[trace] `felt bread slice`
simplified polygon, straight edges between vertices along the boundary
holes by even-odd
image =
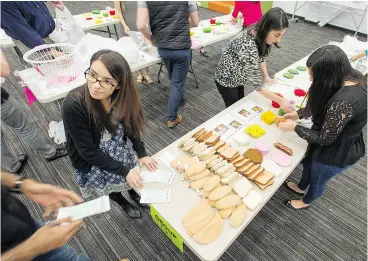
[[[189,152],[189,150],[190,150],[198,145],[199,145],[199,143],[195,141],[194,143],[190,143],[190,145],[184,146],[183,145],[182,149],[184,152]]]
[[[234,167],[233,166],[230,170],[225,173],[220,175],[222,179],[223,178],[224,178],[228,177],[235,172],[236,172],[236,168]]]
[[[237,162],[244,160],[245,158],[239,154],[237,155],[230,160],[230,163],[235,164]]]
[[[215,155],[216,151],[215,153],[214,149],[212,153],[211,151],[208,155],[200,157],[199,158],[200,161],[204,161],[205,162]]]
[[[238,151],[231,147],[228,148],[222,151],[219,151],[220,155],[224,158],[228,160],[232,159],[237,152]]]
[[[198,163],[196,159],[193,157],[188,157],[190,158],[183,159],[180,163],[178,167],[179,171],[183,172],[190,166],[194,165]]]
[[[219,183],[220,185],[220,182],[221,178],[219,176],[215,175],[211,177],[207,181],[203,186],[203,191],[208,192],[209,192],[215,189],[215,188]]]
[[[186,230],[187,230],[188,234],[192,236],[198,232],[205,226],[214,218],[215,214],[215,212],[214,211],[211,215],[202,221],[189,227],[187,226],[185,226]]]
[[[243,177],[237,182],[235,184],[233,188],[236,193],[242,198],[244,198],[252,188],[252,184],[251,183],[247,178]]]
[[[253,182],[262,190],[263,190],[268,187],[272,185],[274,183],[274,179],[272,178],[270,181],[265,184],[264,185],[259,183],[255,181]]]
[[[202,209],[199,213],[188,220],[184,223],[185,226],[190,227],[204,220],[213,214],[214,211],[213,211],[212,207],[208,204],[207,206]]]
[[[248,162],[247,162],[242,166],[237,168],[237,171],[241,173],[245,173],[251,166],[255,165],[252,161],[248,160]]]
[[[238,168],[240,168],[244,166],[245,166],[251,162],[249,159],[245,158],[242,159],[242,160],[234,162],[234,166]]]
[[[260,167],[260,168],[253,172],[247,177],[248,179],[253,181],[255,179],[264,172],[264,168],[262,167]]]
[[[181,156],[172,161],[171,162],[170,164],[172,168],[176,168],[175,169],[179,167],[180,163],[190,158],[188,155],[183,155],[185,156]]]
[[[222,146],[220,147],[216,150],[221,156],[222,151],[224,151],[229,148],[230,148],[230,145],[226,143]]]
[[[226,165],[227,164],[228,164],[226,160],[223,160],[221,161],[209,169],[211,169],[211,171],[215,171],[220,168]]]
[[[223,159],[219,157],[220,158],[218,158],[207,164],[207,167],[210,168],[214,167],[216,165],[222,161],[223,161]]]
[[[188,136],[183,137],[178,144],[178,147],[181,148],[185,143],[191,139],[191,136],[188,135]]]
[[[208,201],[205,199],[201,199],[189,212],[187,215],[182,218],[182,222],[185,223],[189,220],[193,218],[194,217],[207,206],[209,206]]]
[[[210,147],[207,147],[206,149],[199,153],[198,154],[198,155],[200,158],[205,157],[211,156],[215,154],[215,152],[216,152],[214,148]]]
[[[190,179],[192,181],[200,180],[210,175],[210,171],[208,169],[204,169],[203,171],[199,173],[188,177],[188,179]]]
[[[233,208],[226,209],[222,209],[218,211],[220,215],[222,218],[223,219],[228,218],[232,213],[235,209],[237,207],[231,207]]]
[[[223,198],[222,198],[216,202],[215,207],[218,209],[228,209],[238,205],[241,204],[241,199],[238,195],[232,194],[230,195],[228,195]]]
[[[194,147],[190,150],[188,151],[194,155],[192,156],[198,156],[198,154],[206,149],[207,149],[207,145],[204,144],[204,143],[200,143],[195,147]]]
[[[203,141],[212,135],[212,131],[207,131],[205,132],[200,136],[199,136],[197,140],[200,142],[205,142]]]
[[[210,137],[205,140],[206,145],[210,146],[216,144],[220,139],[220,135],[216,134],[212,134]]]
[[[188,166],[188,167],[185,171],[185,175],[188,177],[192,176],[201,172],[206,169],[206,164],[203,162],[197,162],[197,163],[190,166]]]
[[[241,156],[239,152],[237,151],[234,156],[230,159],[228,160],[230,161],[234,161],[235,160],[240,156]]]
[[[216,200],[209,200],[208,198],[209,205],[212,207],[214,207],[216,202]]]
[[[234,167],[233,164],[229,163],[226,162],[226,164],[215,171],[215,173],[221,176],[223,174],[224,174],[230,170]],[[234,170],[235,172],[235,169]]]
[[[239,173],[238,172],[234,172],[232,173],[228,176],[221,179],[221,183],[224,184],[228,184],[235,180],[239,175]]]
[[[208,165],[210,163],[219,158],[219,156],[217,155],[212,155],[209,159],[205,160],[201,160],[203,161]]]
[[[226,143],[223,141],[219,140],[214,146],[213,144],[213,148],[217,151],[217,149],[224,145]]]
[[[262,203],[263,199],[261,195],[256,191],[252,189],[242,200],[243,204],[246,205],[249,210],[253,211]]]
[[[253,179],[254,181],[263,185],[266,185],[270,180],[274,178],[274,174],[268,171],[265,171],[263,172],[255,178]]]
[[[202,189],[203,185],[207,182],[207,180],[211,177],[207,176],[203,178],[195,181],[191,182],[190,187],[193,189]]]
[[[247,176],[247,177],[251,175],[260,168],[261,168],[261,165],[259,164],[254,164],[245,172],[245,176]]]
[[[202,142],[203,142],[207,139],[212,136],[213,132],[211,131],[209,131],[203,138]]]
[[[209,200],[216,201],[224,197],[229,194],[232,190],[231,186],[225,185],[219,188],[212,190],[208,197]]]
[[[204,191],[204,189],[201,190],[202,196],[201,194],[202,198],[208,198],[208,197],[211,192],[212,191]],[[222,186],[222,184],[218,184],[213,190],[218,188]]]
[[[230,226],[234,228],[239,227],[244,221],[246,217],[247,211],[247,207],[243,204],[239,204],[232,213],[230,219]]]
[[[196,141],[194,138],[191,138],[187,140],[182,146],[182,147],[186,147],[190,145]]]
[[[202,244],[208,244],[214,242],[220,235],[222,231],[223,227],[223,222],[219,213],[217,212],[216,211],[215,217],[205,226],[198,232],[194,234],[193,239]]]
[[[206,129],[202,128],[200,129],[193,134],[192,137],[192,138],[196,138],[195,139],[205,131],[205,130]]]
[[[196,141],[201,142],[201,138],[207,134],[208,132],[205,130],[202,132],[198,135],[197,134]]]

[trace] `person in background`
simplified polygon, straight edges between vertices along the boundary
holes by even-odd
[[[159,53],[166,66],[170,79],[170,92],[167,109],[168,127],[172,128],[184,121],[182,115],[178,113],[179,108],[185,105],[184,87],[191,57],[191,51],[190,26],[198,26],[199,22],[197,7],[195,2],[179,1],[138,1],[137,20],[137,28],[144,36],[158,48]],[[147,22],[149,18],[151,33],[147,27]]]
[[[243,26],[244,28],[256,23],[262,18],[262,14],[261,5],[260,1],[235,1],[234,4],[234,9],[232,13],[232,19],[234,22],[237,21],[239,12],[242,14],[244,20],[243,22]]]
[[[75,250],[65,245],[70,238],[77,232],[82,223],[81,219],[73,221],[71,217],[58,220],[45,225],[33,218],[26,207],[21,201],[11,195],[9,189],[17,190],[35,203],[42,205],[45,209],[44,216],[48,217],[62,205],[70,206],[84,201],[76,193],[50,185],[40,183],[31,179],[25,179],[21,178],[17,175],[5,172],[1,172],[1,261],[28,261],[32,260],[39,261],[90,261],[89,257],[77,255]]]
[[[121,23],[124,29],[125,34],[129,35],[130,31],[130,29],[126,23],[125,18],[124,20],[125,5],[125,1],[114,1],[114,7]],[[139,72],[138,73],[137,82],[139,84],[143,83],[143,81],[146,81],[148,85],[153,83],[153,81],[148,74],[148,67],[137,71]]]
[[[139,94],[134,82],[132,73],[126,60],[119,53],[109,50],[102,50],[95,53],[91,58],[90,67],[85,73],[87,84],[69,92],[63,103],[63,118],[69,156],[75,169],[76,176],[83,198],[90,197],[94,192],[100,195],[109,195],[110,199],[118,203],[130,218],[141,218],[141,213],[138,209],[122,196],[121,191],[128,191],[131,198],[139,205],[141,197],[131,188],[138,188],[142,186],[142,181],[140,177],[140,171],[135,170],[138,164],[141,168],[146,167],[151,171],[156,170],[157,164],[151,157],[147,156],[144,145],[140,138],[143,125],[143,114]]]
[[[259,90],[262,95],[278,103],[286,112],[290,112],[292,106],[288,101],[269,91],[264,86],[264,84],[275,82],[269,76],[267,71],[265,58],[269,53],[273,45],[279,48],[279,44],[282,36],[285,33],[288,26],[288,19],[286,14],[281,8],[272,8],[266,13],[258,23],[247,29],[242,31],[230,41],[221,57],[215,72],[215,81],[217,88],[223,99],[226,107],[230,106],[244,97],[244,90],[245,86],[249,87],[248,91]]]
[[[32,125],[29,121],[25,113],[19,106],[15,100],[11,98],[8,92],[1,86],[1,121],[18,132],[25,142],[35,151],[39,153],[48,161],[52,161],[67,155],[66,150],[62,148],[56,148],[40,138],[39,133]],[[20,174],[28,159],[28,155],[22,154],[15,158],[10,151],[8,147],[3,134],[1,136],[1,166],[8,171]],[[2,51],[0,51],[1,66],[0,69],[1,77],[7,78],[10,73],[10,67]]]
[[[55,30],[55,22],[44,2],[40,1],[1,1],[1,27],[5,32],[9,36],[12,38],[23,54],[28,51],[28,50],[40,45],[54,43],[47,37]],[[56,8],[61,10],[65,7],[61,1],[55,1],[51,4]]]
[[[303,173],[299,185],[289,181],[284,182],[285,187],[303,198],[298,200],[285,200],[286,206],[293,209],[303,209],[307,208],[324,193],[328,181],[356,163],[361,158],[365,155],[365,145],[362,130],[367,122],[367,79],[358,71],[353,69],[346,55],[342,49],[334,45],[327,45],[316,50],[308,57],[307,64],[312,84],[309,90],[309,97],[306,107],[296,112],[285,114],[286,121],[279,124],[280,129],[286,131],[293,131],[308,142],[308,148],[303,163]],[[313,124],[311,129],[302,126],[294,121],[300,118],[307,118],[311,116]]]

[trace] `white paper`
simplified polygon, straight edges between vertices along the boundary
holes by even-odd
[[[213,131],[221,136],[221,139],[225,141],[230,137],[246,123],[237,118],[229,114],[228,114],[220,120],[216,125],[213,130]]]
[[[265,111],[265,109],[259,105],[258,105],[252,101],[246,101],[246,102],[237,108],[238,109],[233,110],[232,114],[246,122],[250,122],[256,117]]]
[[[148,190],[143,189],[141,194],[141,198],[140,203],[150,204],[155,203],[169,203],[171,199],[171,188],[167,189],[164,189]]]
[[[91,201],[80,204],[75,206],[67,207],[63,207],[59,209],[57,218],[58,220],[64,218],[72,216],[72,221],[83,218],[87,217],[106,212],[110,210],[110,204],[109,197],[107,196],[103,196],[101,197]]]
[[[175,176],[175,174],[174,172],[170,172],[159,170],[154,171],[156,172],[142,171],[140,174],[143,180],[143,183],[154,183],[156,182],[164,184],[171,185]]]
[[[169,152],[166,152],[160,156],[159,159],[159,160],[172,170],[175,170],[171,167],[170,163],[177,158],[174,156]]]

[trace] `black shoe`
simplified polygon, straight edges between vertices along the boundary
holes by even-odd
[[[305,192],[301,193],[294,190],[290,187],[289,187],[288,183],[292,181],[286,180],[283,184],[283,185],[285,188],[299,196],[303,197],[305,194]]]
[[[203,55],[203,56],[208,58],[210,56],[205,52],[207,51],[204,51],[200,50],[201,55]]]
[[[120,205],[122,208],[130,218],[141,218],[141,212],[134,206],[129,203],[125,205]]]
[[[17,158],[21,165],[19,169],[13,173],[15,173],[20,174],[22,170],[26,164],[28,160],[28,156],[26,154],[22,154],[17,157],[19,158]]]
[[[134,189],[130,189],[132,190],[128,190],[128,192],[132,200],[136,203],[141,207],[146,208],[150,208],[150,206],[148,204],[140,203],[141,197],[138,195]]]
[[[284,203],[286,206],[294,210],[305,210],[311,207],[309,206],[311,205],[309,205],[305,207],[300,208],[296,208],[291,204],[291,200],[285,200]]]
[[[47,161],[50,162],[62,157],[65,157],[67,154],[67,152],[65,148],[58,148],[57,150],[56,148],[56,152],[55,155],[49,158],[46,158]]]

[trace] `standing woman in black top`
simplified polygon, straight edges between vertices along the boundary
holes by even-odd
[[[131,198],[139,204],[140,196],[131,188],[143,186],[139,175],[139,171],[135,168],[138,164],[145,167],[154,172],[157,163],[147,155],[143,143],[140,138],[143,124],[143,115],[139,95],[129,66],[125,59],[119,53],[109,50],[100,50],[92,56],[89,69],[85,72],[87,84],[72,91],[68,94],[63,103],[63,118],[67,142],[67,149],[72,163],[75,168],[76,176],[83,197],[89,197],[94,192],[100,195],[109,195],[111,199],[118,203],[130,217],[137,218],[141,216],[139,210],[132,205],[122,196],[121,192],[128,190]]]
[[[295,209],[300,209],[308,207],[315,200],[323,194],[328,181],[354,164],[365,154],[365,146],[362,131],[367,122],[367,80],[360,72],[352,68],[346,55],[339,47],[332,45],[327,45],[316,50],[308,59],[307,64],[312,82],[309,92],[309,98],[306,108],[297,112],[286,114],[287,121],[278,125],[281,129],[287,131],[294,131],[302,138],[308,141],[308,147],[306,155],[303,161],[303,175],[298,185],[288,181],[284,182],[285,187],[303,197],[303,200],[289,200],[284,203],[289,207]],[[306,128],[296,123],[296,119],[312,116],[313,125],[311,129]]]

